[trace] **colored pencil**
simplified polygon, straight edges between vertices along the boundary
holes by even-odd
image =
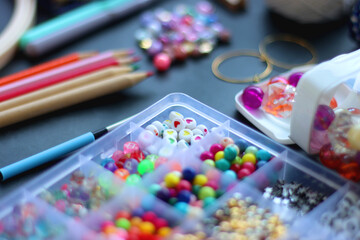
[[[115,55],[111,52],[107,52],[76,62],[57,68],[39,74],[28,78],[22,79],[17,81],[0,87],[0,102],[40,89],[44,87],[52,85],[75,77],[110,66],[123,65],[130,64],[140,59],[137,57],[129,57],[122,59],[117,59],[112,56]]]
[[[141,72],[137,73],[129,73],[104,79],[104,80],[92,83],[65,91],[51,96],[39,99],[32,102],[15,107],[1,112],[0,117],[0,127],[6,126],[47,113],[92,99],[124,89],[134,85],[153,74],[150,72]]]
[[[100,129],[96,131],[86,133],[70,140],[53,147],[34,155],[4,167],[0,169],[0,182],[4,181],[17,175],[46,163],[56,160],[63,156],[83,147],[93,142],[97,139],[109,132],[128,120],[129,118]]]
[[[104,79],[113,76],[131,72],[137,69],[138,67],[136,64],[131,66],[116,67],[112,66],[86,74],[76,78],[40,89],[8,100],[6,101],[0,102],[0,112],[9,109],[25,104],[32,102],[36,100],[67,91],[71,89]]]
[[[58,67],[87,58],[95,55],[97,53],[93,52],[90,52],[86,53],[73,53],[41,64],[13,74],[0,78],[0,86],[8,84],[12,82],[38,74]]]

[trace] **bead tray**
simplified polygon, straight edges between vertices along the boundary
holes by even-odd
[[[272,213],[276,213],[287,228],[285,239],[291,239],[296,236],[300,239],[308,239],[306,233],[311,232],[317,233],[321,231],[327,234],[319,235],[317,239],[335,239],[338,235],[330,228],[323,227],[320,221],[322,213],[333,210],[333,205],[346,194],[355,194],[359,199],[360,193],[359,187],[349,182],[309,159],[278,143],[184,94],[174,93],[167,96],[135,116],[114,130],[62,162],[12,194],[3,199],[0,206],[0,239],[7,236],[5,230],[9,230],[14,238],[27,239],[20,227],[11,225],[9,219],[15,222],[21,222],[22,218],[18,219],[18,209],[28,203],[32,203],[39,209],[47,212],[45,218],[49,218],[49,226],[62,227],[61,231],[56,231],[56,235],[47,239],[110,239],[100,232],[101,221],[112,217],[120,209],[131,209],[137,206],[143,199],[147,199],[151,202],[155,212],[164,213],[162,217],[168,220],[173,230],[169,239],[178,239],[182,236],[201,231],[211,236],[213,229],[202,225],[203,218],[213,215],[215,211],[236,193],[241,193],[242,198],[251,197],[252,201],[259,206],[268,208]],[[201,161],[199,155],[222,137],[240,138],[244,139],[254,146],[266,150],[273,155],[273,159],[244,180],[237,180],[212,204],[199,211],[191,211],[184,213],[155,197],[149,193],[150,183],[157,182],[171,169],[171,165],[196,168],[204,172],[215,171],[222,177],[226,174],[211,167]],[[199,124],[204,124],[209,128],[218,127],[200,141],[192,145],[185,151],[169,146],[166,140],[154,137],[151,152],[157,152],[163,147],[169,147],[167,154],[168,161],[143,177],[141,181],[135,185],[130,186],[100,165],[101,160],[108,157],[126,142],[131,141],[137,141],[148,124],[155,120],[165,120],[171,111],[181,112],[184,116],[195,118]],[[70,212],[62,212],[44,197],[44,191],[54,191],[61,188],[66,183],[70,186],[70,179],[74,176],[74,172],[80,172],[87,177],[95,176],[101,184],[101,189],[108,190],[105,197],[93,205],[88,205],[79,216]],[[262,196],[265,187],[273,185],[279,179],[286,181],[296,181],[329,197],[306,214],[301,215],[295,210],[272,201]],[[346,240],[354,237],[345,232]],[[45,239],[45,233],[37,233]]]

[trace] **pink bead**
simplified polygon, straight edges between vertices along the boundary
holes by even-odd
[[[65,200],[61,199],[60,199],[56,201],[54,207],[55,205],[55,208],[62,212],[65,212],[66,208],[66,204]]]
[[[104,229],[106,229],[104,228],[111,226],[109,227],[114,226],[114,223],[111,221],[105,221],[101,224],[101,228]]]
[[[207,186],[213,188],[215,190],[217,190],[219,187],[218,183],[216,182],[218,181],[211,180],[207,182],[204,186]]]
[[[219,181],[221,177],[221,173],[217,170],[212,168],[211,170],[210,168],[210,170],[205,173],[207,174],[205,174],[209,182],[210,181]]]
[[[191,183],[186,180],[180,180],[180,181],[176,187],[177,192],[179,192],[183,190],[191,191],[192,190],[192,186]]]
[[[232,138],[228,137],[225,137],[220,140],[220,144],[225,148],[227,146],[231,144],[234,144],[234,142]]]
[[[217,152],[225,150],[224,149],[224,148],[221,144],[215,143],[217,144],[213,144],[210,148],[210,152],[214,154],[214,156]]]
[[[114,152],[111,158],[116,162],[120,160],[121,159],[125,159],[126,157],[123,151],[119,150],[118,150]]]
[[[153,62],[154,65],[158,71],[164,71],[168,70],[171,64],[171,59],[168,54],[162,53],[158,53],[160,54],[155,55]]]
[[[157,219],[157,215],[153,212],[152,211],[148,211],[144,213],[142,217],[143,221],[153,222]]]
[[[200,155],[200,159],[203,161],[204,161],[208,159],[209,159],[213,160],[214,158],[214,154],[212,152],[206,151],[204,152]]]
[[[243,178],[248,176],[252,173],[246,168],[244,168],[239,171],[237,177],[238,175],[238,179],[243,179]]]
[[[250,171],[252,174],[256,169],[256,168],[254,164],[250,162],[244,162],[241,167],[243,168],[241,169],[246,169]]]
[[[264,95],[264,93],[262,89],[256,86],[248,86],[243,92],[242,96],[241,96],[244,106],[249,109],[256,109],[260,107],[262,103]]]
[[[176,197],[177,196],[177,192],[174,188],[170,188],[168,189],[171,197]]]
[[[152,223],[155,225],[156,229],[158,229],[162,227],[166,227],[168,226],[168,222],[164,219],[162,218],[158,218]]]
[[[293,86],[296,87],[299,81],[303,75],[303,73],[301,72],[296,72],[294,73],[289,76],[288,83]]]
[[[130,154],[135,153],[140,151],[140,147],[139,147],[138,143],[134,142],[126,142],[123,147],[123,150],[124,154]]]

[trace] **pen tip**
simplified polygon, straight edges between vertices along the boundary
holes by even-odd
[[[134,56],[132,59],[134,63],[135,62],[140,61],[142,59],[138,56]]]
[[[147,77],[151,77],[150,76],[154,75],[154,72],[150,71],[147,72]]]
[[[139,69],[139,65],[137,64],[131,64],[131,69],[132,67],[133,71],[135,71]]]

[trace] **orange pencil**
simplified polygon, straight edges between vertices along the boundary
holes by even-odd
[[[62,66],[83,59],[93,56],[97,53],[95,52],[88,52],[86,53],[75,53],[64,56],[50,61],[30,68],[16,73],[2,78],[0,78],[0,86],[5,85],[12,82],[31,76]]]

